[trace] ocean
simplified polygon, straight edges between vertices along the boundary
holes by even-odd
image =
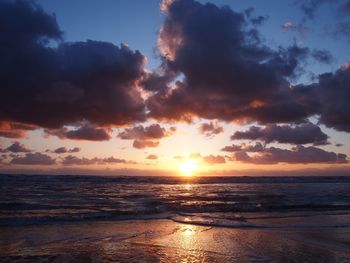
[[[87,242],[78,251],[98,242],[115,242],[119,244],[147,244],[147,250],[157,244],[163,248],[189,246],[183,253],[195,250],[193,246],[200,246],[201,256],[210,253],[203,258],[215,258],[207,262],[227,262],[232,256],[233,237],[245,231],[240,244],[248,241],[246,249],[251,249],[251,238],[256,239],[256,235],[249,237],[253,233],[268,233],[271,240],[281,236],[285,239],[294,236],[291,240],[299,245],[307,240],[314,254],[322,256],[323,251],[329,251],[323,255],[325,261],[304,261],[313,262],[350,262],[350,177],[196,177],[187,178],[177,177],[141,177],[119,176],[112,177],[88,176],[0,175],[0,245],[2,258],[10,260],[17,257],[31,261],[37,256],[44,257],[48,255],[66,255],[67,249],[72,247],[72,242]],[[211,246],[204,249],[201,242],[183,243],[182,228],[185,226],[199,235],[216,239],[207,242]],[[266,253],[260,256],[268,262],[281,262],[274,246],[266,257]],[[241,256],[248,261],[236,257],[237,262],[251,262],[261,249],[254,250]],[[126,258],[122,259],[121,245],[115,246],[111,253],[119,258],[121,262],[128,262]],[[180,233],[170,243],[166,243],[164,236],[175,235],[176,231]],[[175,254],[167,250],[162,255],[165,262]],[[223,247],[213,248],[218,242],[224,242],[228,249],[222,252]],[[299,259],[303,261],[308,254],[304,243],[302,253]],[[130,242],[141,234],[146,236],[138,243]],[[141,258],[149,256],[142,247],[138,254]],[[159,258],[153,255],[149,262],[158,262]],[[55,248],[45,249],[46,244],[55,244]],[[223,253],[218,256],[210,255],[218,250]],[[59,261],[71,261],[68,259],[59,257]],[[178,260],[182,260],[181,253],[177,252]],[[161,225],[160,235],[155,234]],[[104,255],[99,249],[98,256]],[[92,254],[91,258],[96,259],[96,254]],[[329,256],[332,250],[336,255]],[[100,230],[101,225],[108,226]],[[210,230],[220,234],[211,234]],[[216,235],[223,235],[219,240]],[[166,230],[172,225],[172,230]],[[180,246],[174,246],[178,241]],[[315,248],[321,243],[321,248]],[[294,262],[292,257],[288,262]],[[316,234],[322,237],[315,238]]]
[[[32,175],[0,175],[0,225],[37,224],[66,221],[107,220],[118,220],[164,218],[179,221],[186,218],[186,223],[223,225],[229,227],[278,227],[278,225],[264,223],[263,218],[268,222],[275,217],[303,217],[308,218],[313,215],[350,215],[350,177],[194,177],[190,178],[162,177],[134,177],[124,176],[112,177],[90,176],[54,176]],[[325,227],[350,227],[350,222],[339,220],[339,222],[314,222],[308,227],[320,224]],[[302,221],[293,227],[303,227]]]

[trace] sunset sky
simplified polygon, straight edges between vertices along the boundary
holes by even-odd
[[[241,175],[308,174],[350,172],[350,0],[305,1],[301,0],[270,1],[252,0],[221,0],[203,1],[183,0],[167,1],[109,0],[73,0],[9,1],[0,1],[0,90],[0,173],[13,173],[124,175]]]

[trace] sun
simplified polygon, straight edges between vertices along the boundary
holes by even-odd
[[[196,161],[192,159],[186,159],[179,163],[179,168],[183,174],[185,176],[189,176],[193,175],[194,172],[198,169],[198,165]]]

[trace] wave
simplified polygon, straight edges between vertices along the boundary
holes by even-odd
[[[299,215],[289,216],[272,216],[262,217],[266,220],[255,223],[250,220],[250,219],[242,217],[229,217],[231,218],[223,217],[211,216],[189,215],[178,215],[171,217],[172,221],[179,223],[211,227],[240,228],[238,229],[247,228],[278,229],[302,229],[337,228],[350,228],[350,223],[348,223],[350,218],[350,213],[336,213],[334,214]],[[327,219],[331,219],[341,215],[347,218],[346,222],[331,223],[318,223],[313,219],[316,217],[325,216],[330,217]],[[290,219],[295,218],[302,218],[305,217],[315,217],[311,220],[304,220],[301,222],[297,220],[293,222],[288,221],[288,222],[281,221],[273,223],[267,219],[275,219],[286,218]],[[327,221],[332,222],[332,220]]]
[[[138,220],[147,220],[166,219],[170,219],[171,215],[166,213],[162,214],[145,214],[141,215],[133,212],[127,213],[106,213],[101,212],[97,213],[90,213],[75,215],[53,216],[42,216],[38,217],[32,216],[14,217],[0,218],[0,226],[38,225],[44,224],[67,223],[78,223],[90,221],[115,221]]]
[[[0,184],[3,182],[8,182],[12,181],[17,183],[21,181],[24,182],[53,182],[57,183],[62,182],[85,182],[129,184],[129,183],[138,184],[186,184],[190,183],[201,184],[225,184],[232,183],[253,184],[257,183],[262,184],[277,184],[281,183],[285,184],[306,183],[342,183],[342,184],[346,183],[350,184],[350,176],[258,176],[214,176],[194,177],[189,180],[188,178],[176,176],[124,176],[120,175],[116,176],[68,175],[23,175],[1,174],[0,179]]]
[[[289,220],[288,224],[292,225],[291,217],[304,214],[303,221],[311,215],[343,213],[350,212],[350,180],[342,177],[322,178],[313,177],[299,178],[292,177],[286,178],[279,177],[249,178],[244,177],[212,178],[193,178],[191,182],[176,178],[132,177],[101,177],[79,176],[48,176],[0,175],[0,225],[9,225],[36,224],[60,222],[78,222],[90,220],[122,220],[155,219],[162,218],[182,221],[181,216],[191,219],[192,223],[221,224],[242,227],[273,225],[265,222]],[[338,222],[334,225],[345,225]]]
[[[0,226],[11,226],[34,225],[66,223],[82,223],[92,221],[102,221],[116,222],[120,221],[151,220],[167,219],[178,223],[213,227],[240,228],[262,228],[266,229],[283,228],[350,228],[350,211],[332,212],[310,212],[304,213],[292,212],[290,213],[264,213],[262,216],[261,213],[175,213],[171,212],[142,214],[133,212],[115,213],[117,212],[105,212],[85,213],[74,215],[50,216],[41,216],[37,217],[33,216],[14,217],[0,218]]]

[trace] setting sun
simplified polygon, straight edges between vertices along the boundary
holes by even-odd
[[[194,172],[198,169],[198,165],[196,161],[197,160],[189,159],[185,159],[179,164],[179,168],[184,176],[189,176],[193,175]]]

